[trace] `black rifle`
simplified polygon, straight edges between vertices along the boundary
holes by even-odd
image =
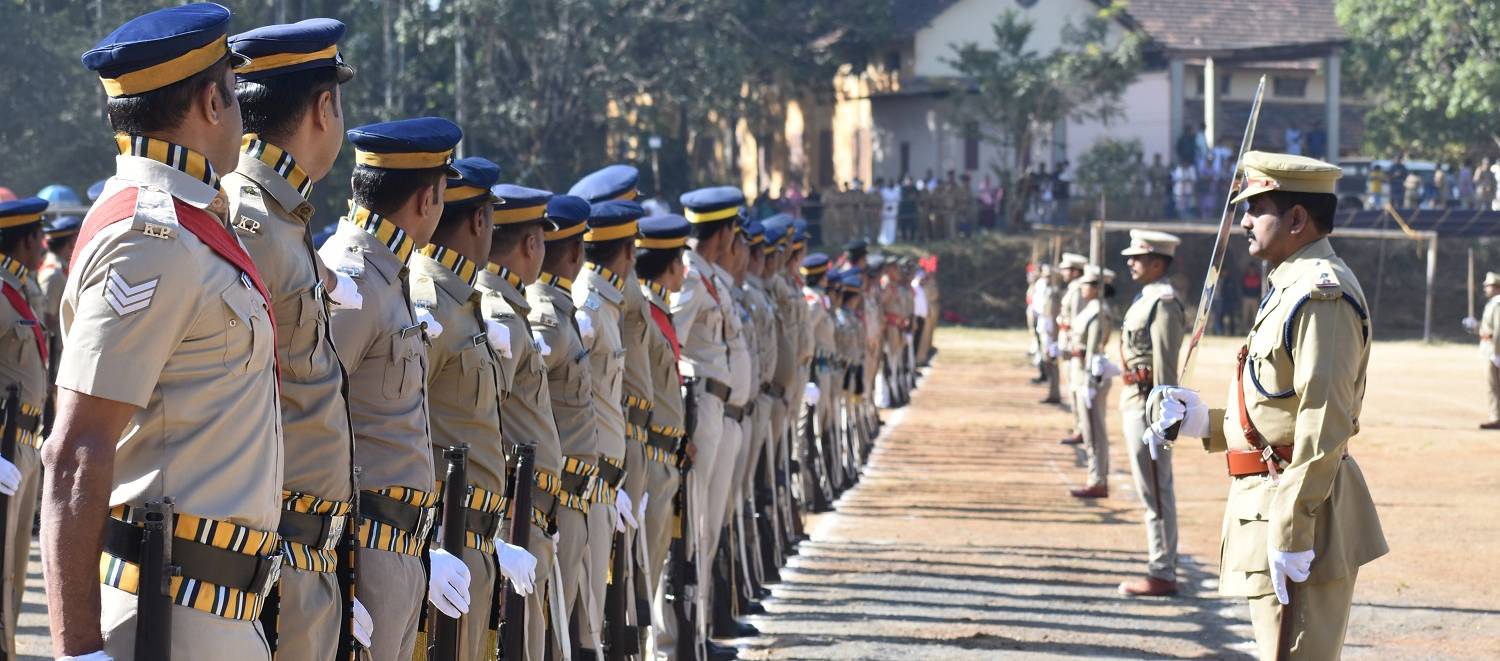
[[[19,385],[12,384],[7,387],[7,392],[0,415],[3,415],[3,437],[0,437],[0,454],[8,461],[14,461],[18,431],[18,424],[21,411]],[[6,537],[6,531],[8,526],[9,504],[10,497],[0,494],[0,549],[6,549],[9,541]],[[4,600],[0,600],[0,630],[5,628],[5,605]],[[5,581],[10,577],[0,570],[0,594],[5,594]],[[10,661],[12,655],[0,645],[0,661]],[[18,532],[23,528],[18,522],[17,528]]]
[[[610,560],[610,579],[606,589],[604,612],[605,616],[604,657],[607,661],[623,661],[639,651],[632,649],[632,641],[638,640],[633,629],[628,622],[628,603],[627,592],[629,584],[627,573],[628,550],[624,533],[615,532],[612,537],[612,548]]]
[[[134,658],[171,661],[171,617],[172,601],[170,579],[179,572],[172,564],[171,542],[174,523],[174,506],[170,498],[146,503],[142,530],[138,591],[137,619]]]
[[[443,497],[443,548],[455,557],[461,558],[465,546],[466,524],[465,509],[468,486],[466,471],[468,444],[447,447],[444,453],[447,466]],[[436,661],[459,661],[459,641],[460,619],[449,617],[434,609],[435,618],[433,652],[430,658]]]
[[[509,544],[528,549],[533,506],[533,493],[535,474],[535,445],[529,443],[517,445],[517,466],[512,483],[512,493],[510,501],[513,505]],[[526,609],[525,598],[512,589],[505,592],[500,632],[501,648],[500,658],[510,661],[524,659],[526,651]],[[562,589],[558,586],[553,589]]]
[[[679,485],[673,499],[674,517],[677,523],[677,529],[670,545],[670,574],[668,599],[672,602],[672,610],[677,622],[677,642],[678,658],[684,661],[693,661],[697,658],[698,646],[693,604],[688,596],[688,585],[695,580],[689,564],[689,541],[691,537],[688,478],[692,465],[687,449],[696,428],[697,399],[695,383],[690,381],[684,389],[684,436],[677,450],[677,462],[680,469]]]
[[[357,571],[356,564],[358,541],[358,523],[360,519],[360,467],[354,466],[351,471],[351,507],[345,519],[345,526],[335,551],[339,560],[335,573],[341,594],[342,613],[339,643],[339,657],[345,661],[360,661],[363,647],[353,635],[353,606],[356,596]]]

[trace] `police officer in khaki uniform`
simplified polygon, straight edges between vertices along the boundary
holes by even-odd
[[[1070,389],[1079,408],[1083,444],[1087,459],[1088,480],[1084,487],[1072,489],[1070,493],[1077,498],[1101,498],[1108,496],[1109,452],[1108,430],[1105,424],[1104,411],[1111,383],[1100,374],[1096,378],[1092,366],[1103,359],[1114,324],[1113,312],[1102,294],[1112,273],[1091,264],[1079,280],[1080,305],[1070,329],[1069,345],[1075,347],[1068,356]]]
[[[776,548],[776,533],[772,525],[773,456],[771,410],[773,406],[772,386],[779,350],[775,308],[767,288],[767,266],[775,249],[767,240],[764,224],[756,221],[749,224],[750,246],[742,288],[754,329],[749,329],[755,340],[755,392],[751,414],[749,458],[742,474],[742,487],[749,512],[759,512],[746,517],[747,526],[760,526],[755,530],[760,548],[751,551],[760,554],[759,561],[751,563],[761,571],[758,580],[774,580],[779,552]]]
[[[1500,429],[1500,273],[1491,272],[1486,274],[1483,284],[1486,301],[1480,320],[1469,318],[1464,319],[1466,329],[1478,335],[1480,352],[1486,361],[1485,367],[1488,386],[1488,421],[1479,424],[1479,429],[1490,430]]]
[[[714,597],[710,576],[718,547],[728,495],[728,480],[714,477],[721,462],[733,460],[736,439],[726,440],[724,408],[730,395],[730,357],[726,343],[727,323],[723,309],[729,295],[719,284],[713,262],[724,256],[735,237],[734,225],[740,217],[745,197],[736,187],[724,186],[694,190],[680,196],[686,218],[692,225],[692,234],[683,256],[686,272],[682,289],[671,296],[672,323],[683,348],[679,366],[696,408],[692,413],[696,425],[689,438],[695,453],[689,479],[692,542],[697,576],[697,622],[701,628],[708,620],[708,605]],[[672,657],[677,640],[671,620],[657,638],[658,649]],[[698,639],[705,639],[707,631],[700,631]]]
[[[18,398],[19,410],[7,412],[16,417],[14,454],[0,458],[0,494],[7,496],[3,569],[4,593],[0,597],[5,619],[0,624],[3,634],[0,644],[7,651],[15,653],[14,633],[25,585],[31,537],[30,533],[40,482],[41,415],[48,396],[49,349],[47,341],[50,329],[44,325],[44,300],[26,295],[34,281],[34,269],[41,265],[45,251],[42,215],[49,203],[39,197],[0,203],[0,284],[5,300],[0,305],[0,381],[0,398],[6,398],[13,387]]]
[[[1153,387],[1179,385],[1178,356],[1186,328],[1184,307],[1167,276],[1180,239],[1168,233],[1132,229],[1129,246],[1122,251],[1133,279],[1143,287],[1124,315],[1119,347],[1123,386],[1119,405],[1135,489],[1145,508],[1148,564],[1145,577],[1123,582],[1119,591],[1129,596],[1161,596],[1175,594],[1178,532],[1171,449],[1159,449],[1154,458],[1144,444],[1136,443],[1146,428],[1147,398]]]
[[[310,19],[296,24],[267,26],[231,37],[231,48],[263,62],[236,70],[238,95],[245,126],[238,168],[222,181],[229,201],[231,224],[254,259],[273,298],[272,310],[281,324],[276,343],[278,363],[282,366],[280,398],[286,453],[280,527],[286,564],[278,588],[277,622],[265,623],[274,633],[277,659],[330,659],[337,654],[347,587],[338,583],[340,533],[346,529],[354,492],[352,474],[353,439],[350,432],[344,375],[328,331],[327,304],[357,306],[360,296],[351,278],[326,270],[311,244],[309,224],[315,211],[308,199],[313,185],[327,174],[343,145],[344,127],[339,86],[354,74],[338,55],[337,44],[346,27],[334,19]],[[361,645],[369,646],[368,615],[362,605],[354,606]]]
[[[362,305],[332,310],[331,333],[349,380],[349,411],[355,439],[355,464],[361,468],[360,516],[357,537],[360,592],[382,597],[365,603],[375,627],[370,653],[378,660],[409,660],[415,647],[423,594],[448,616],[459,617],[468,607],[469,571],[460,559],[442,549],[427,550],[438,498],[429,430],[428,378],[430,333],[441,337],[441,329],[429,310],[415,310],[408,280],[408,262],[414,250],[429,243],[443,210],[447,176],[457,176],[451,165],[451,152],[463,134],[452,122],[436,117],[372,124],[347,131],[356,151],[349,210],[318,254],[326,265],[349,276],[358,286]]]
[[[795,423],[791,413],[794,394],[800,396],[805,377],[801,376],[803,368],[799,361],[800,343],[806,331],[797,321],[805,309],[788,281],[786,260],[791,248],[792,229],[789,216],[781,215],[761,222],[767,237],[767,244],[774,247],[767,255],[764,272],[767,293],[772,306],[776,337],[776,358],[766,389],[770,402],[770,438],[768,455],[774,482],[773,488],[780,515],[782,552],[790,552],[795,542],[795,536],[800,527],[790,488],[790,445]]]
[[[556,550],[552,536],[556,531],[556,514],[563,458],[554,417],[547,369],[528,318],[532,308],[525,295],[525,287],[539,278],[545,253],[544,231],[557,228],[544,214],[551,192],[503,183],[490,189],[497,199],[492,212],[493,235],[488,264],[478,277],[477,288],[483,293],[482,308],[487,318],[504,326],[509,351],[499,350],[502,391],[501,411],[501,438],[509,449],[521,444],[534,444],[534,483],[531,513],[520,513],[531,521],[527,550],[537,563],[526,604],[526,658],[532,661],[544,659],[547,647],[546,632],[548,591],[558,589],[553,580]],[[516,515],[513,504],[506,513],[509,519]]]
[[[830,260],[826,254],[814,252],[803,258],[799,272],[803,280],[802,293],[813,356],[807,382],[815,386],[818,396],[808,396],[802,412],[803,430],[801,436],[809,441],[801,456],[804,467],[810,467],[809,479],[804,482],[804,499],[817,511],[825,511],[832,506],[832,480],[829,454],[835,393],[833,386],[833,362],[836,346],[834,317],[825,289],[824,278],[828,271]]]
[[[1072,319],[1081,307],[1080,280],[1088,263],[1086,258],[1076,253],[1063,253],[1057,267],[1063,278],[1063,284],[1058,305],[1056,322],[1058,331],[1059,357],[1063,364],[1067,364],[1069,357],[1075,350],[1071,328]],[[1060,440],[1062,444],[1079,444],[1083,441],[1082,432],[1085,422],[1083,418],[1084,409],[1076,397],[1076,385],[1071,382],[1072,373],[1069,373],[1069,401],[1074,419],[1074,433]]]
[[[556,195],[547,201],[546,216],[557,229],[544,232],[545,246],[544,262],[538,280],[527,287],[527,299],[532,308],[528,318],[540,354],[547,369],[553,414],[563,457],[558,490],[559,506],[555,513],[558,536],[555,571],[562,612],[555,613],[551,625],[555,632],[567,631],[571,620],[581,638],[592,640],[589,618],[574,618],[585,576],[585,561],[589,536],[588,521],[599,454],[591,367],[572,300],[572,288],[583,263],[582,240],[590,205],[576,196]],[[569,639],[575,649],[582,641]]]
[[[169,579],[171,634],[166,640],[159,629],[141,632],[142,642],[179,658],[270,659],[257,618],[266,589],[276,578],[283,451],[269,294],[253,262],[227,224],[228,207],[217,172],[232,172],[238,160],[241,125],[231,68],[246,61],[227,48],[228,9],[199,3],[161,10],[130,20],[84,55],[84,65],[99,73],[109,98],[108,113],[120,151],[115,172],[82,227],[60,314],[67,341],[58,374],[57,424],[43,449],[42,548],[54,653],[87,659],[135,659],[141,523],[148,510],[170,497],[175,514],[172,547],[203,552],[173,554],[181,573]],[[181,112],[176,124],[160,124],[169,109]]]
[[[626,276],[633,272],[635,227],[645,211],[634,201],[613,200],[592,204],[583,238],[585,264],[573,286],[573,299],[580,328],[586,329],[583,338],[590,365],[599,463],[588,522],[588,554],[586,558],[588,587],[587,604],[593,627],[603,639],[605,593],[610,581],[610,563],[614,552],[629,554],[629,547],[615,548],[615,536],[633,522],[634,507],[628,492],[621,490],[626,470],[625,460],[627,428],[623,389],[626,348],[622,339]],[[627,577],[620,577],[622,587]]]
[[[78,216],[62,216],[45,225],[46,248],[47,252],[37,276],[37,283],[42,291],[45,310],[37,310],[50,334],[57,340],[60,335],[60,324],[58,316],[77,234],[82,224],[82,218]]]
[[[499,167],[484,158],[470,157],[453,163],[460,176],[448,178],[444,196],[444,209],[431,241],[410,258],[408,278],[415,308],[428,312],[437,324],[429,326],[428,384],[433,459],[440,490],[454,487],[441,481],[446,472],[445,449],[464,445],[468,446],[463,519],[466,525],[464,549],[444,548],[440,550],[463,561],[470,575],[467,597],[469,610],[460,621],[459,658],[484,658],[493,646],[489,625],[497,601],[496,588],[500,572],[513,584],[529,582],[536,563],[526,550],[497,541],[501,531],[503,497],[507,484],[507,457],[502,445],[500,355],[511,352],[509,329],[484,315],[477,283],[480,265],[488,259],[493,233],[490,187],[499,179]],[[432,543],[442,544],[442,535],[435,535]]]
[[[1220,594],[1247,598],[1261,659],[1276,659],[1281,640],[1289,641],[1291,659],[1337,659],[1340,655],[1359,567],[1388,552],[1375,507],[1349,441],[1357,435],[1371,341],[1365,297],[1355,276],[1334,252],[1328,238],[1337,206],[1335,187],[1341,172],[1336,166],[1300,156],[1251,152],[1243,155],[1247,186],[1232,202],[1249,202],[1241,224],[1249,235],[1249,253],[1269,263],[1270,288],[1240,354],[1226,409],[1210,411],[1193,390],[1170,387],[1157,389],[1150,411],[1156,420],[1141,441],[1159,448],[1169,426],[1180,422],[1182,435],[1203,438],[1207,450],[1227,452],[1231,479],[1223,533]]]
[[[635,272],[639,289],[648,302],[651,325],[645,341],[653,383],[654,404],[645,449],[646,463],[631,472],[644,472],[647,486],[643,501],[656,504],[643,508],[644,517],[639,521],[646,547],[646,584],[652,592],[652,646],[666,623],[676,618],[666,600],[665,565],[669,546],[674,535],[672,523],[677,513],[675,499],[681,477],[678,458],[689,456],[684,444],[685,412],[678,361],[681,348],[672,320],[668,298],[673,292],[681,290],[687,267],[681,258],[691,226],[685,218],[673,214],[642,219],[639,224],[640,236],[636,240]]]

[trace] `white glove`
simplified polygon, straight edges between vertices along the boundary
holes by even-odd
[[[595,331],[592,325],[591,317],[582,309],[574,311],[574,318],[577,324],[581,340],[585,343],[592,342],[595,336]]]
[[[341,271],[334,271],[336,279],[334,288],[328,292],[328,296],[333,306],[340,309],[362,309],[362,296],[359,291],[357,283],[350,277]]]
[[[638,527],[638,522],[634,513],[634,504],[626,491],[622,488],[616,490],[616,516],[615,527],[617,532],[625,532],[627,528],[634,529]]]
[[[1097,390],[1094,386],[1090,385],[1084,388],[1085,408],[1092,409],[1097,394]]]
[[[532,330],[533,342],[539,354],[544,357],[548,357],[551,353],[551,349],[541,332],[537,330]]]
[[[807,403],[807,404],[815,406],[818,402],[820,398],[820,390],[816,384],[811,382],[805,383],[804,392],[804,399]]]
[[[415,316],[417,323],[426,325],[426,332],[429,337],[436,339],[440,337],[443,332],[443,326],[437,321],[428,308],[422,307],[415,307]]]
[[[352,633],[354,637],[361,645],[367,649],[371,647],[374,628],[373,620],[366,609],[356,597],[353,602],[353,620]]]
[[[507,543],[502,540],[495,539],[497,561],[503,575],[510,581],[513,591],[522,596],[529,596],[534,590],[537,559],[524,548]]]
[[[1051,341],[1047,344],[1046,353],[1049,358],[1057,358],[1060,352],[1059,344],[1055,341]]]
[[[430,568],[427,600],[441,612],[449,617],[457,619],[468,612],[470,604],[469,590],[470,576],[469,570],[462,560],[443,549],[430,549],[428,554]]]
[[[1090,365],[1090,374],[1101,379],[1111,379],[1121,374],[1120,367],[1101,354],[1095,354],[1091,360]]]
[[[75,656],[62,656],[58,657],[58,661],[113,661],[113,659],[102,650],[83,655]]]
[[[1166,433],[1168,429],[1179,422],[1183,422],[1178,435],[1201,438],[1209,435],[1208,409],[1196,392],[1190,389],[1173,386],[1156,386],[1148,400],[1155,399],[1161,401],[1157,421],[1146,429],[1142,436],[1141,441],[1148,446],[1153,461],[1158,458],[1160,449],[1167,445]]]
[[[1316,553],[1311,549],[1298,552],[1284,552],[1274,549],[1268,549],[1269,571],[1277,599],[1283,605],[1289,604],[1289,595],[1287,585],[1287,580],[1300,583],[1309,579],[1310,567]]]
[[[649,492],[643,492],[641,501],[639,502],[636,515],[639,522],[645,522],[646,520],[647,505],[649,501]]]
[[[507,359],[513,358],[511,344],[510,331],[508,327],[492,319],[485,318],[485,330],[488,341],[492,349],[500,356]]]
[[[7,496],[14,496],[18,488],[22,476],[16,466],[10,461],[0,457],[0,494]]]
[[[1490,356],[1490,360],[1495,367],[1500,367],[1500,354]]]
[[[1471,332],[1471,333],[1476,331],[1479,325],[1479,321],[1472,317],[1466,317],[1462,319],[1462,324],[1466,331]]]

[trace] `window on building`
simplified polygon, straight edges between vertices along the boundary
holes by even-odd
[[[977,125],[971,123],[965,126],[964,133],[964,170],[973,172],[979,169],[979,133]]]
[[[904,177],[910,173],[910,143],[904,141],[900,143],[899,154],[900,171],[898,176]]]
[[[1219,92],[1220,96],[1225,97],[1229,96],[1232,88],[1232,74],[1225,73],[1219,76]]]
[[[901,68],[901,53],[897,50],[887,51],[885,55],[884,67],[888,72],[899,72]]]
[[[1275,96],[1286,98],[1302,98],[1306,96],[1306,90],[1308,81],[1306,77],[1294,76],[1275,76],[1273,79],[1273,92]]]
[[[833,135],[831,129],[824,129],[819,132],[818,141],[818,184],[823,187],[828,187],[834,184]]]

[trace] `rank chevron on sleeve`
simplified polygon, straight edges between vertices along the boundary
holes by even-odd
[[[138,284],[133,284],[128,281],[112,268],[108,275],[105,290],[105,300],[118,315],[125,316],[149,307],[156,291],[160,278],[159,276]]]

